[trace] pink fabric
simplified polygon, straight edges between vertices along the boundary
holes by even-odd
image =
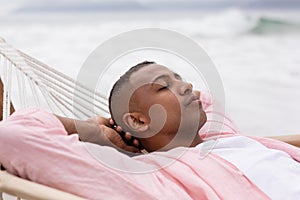
[[[214,138],[215,139],[224,135],[234,135],[238,134],[238,131],[235,125],[231,119],[222,113],[222,111],[217,111],[217,104],[219,104],[219,102],[215,100],[211,97],[210,93],[205,91],[201,91],[200,101],[201,99],[203,109],[206,113],[207,117],[207,121],[204,126],[200,129],[199,133],[204,140],[206,139],[210,139]]]
[[[87,151],[85,143],[79,141],[77,135],[68,136],[59,120],[54,116],[44,111],[37,109],[17,111],[5,122],[0,122],[0,161],[9,172],[39,183],[43,184],[91,199],[231,199],[270,199],[232,164],[215,155],[209,154],[201,159],[199,150],[195,148],[186,148],[186,152],[179,158],[175,157],[176,162],[159,170],[150,173],[132,174],[113,170],[100,162]],[[89,144],[99,150],[99,154],[109,151],[113,158],[124,164],[129,163],[138,166],[143,164],[150,165],[161,165],[155,162],[154,157],[169,157],[173,155],[168,152],[158,152],[148,155],[138,156],[131,158],[109,147],[105,147]],[[269,139],[254,138],[268,147],[286,151],[294,158],[299,161],[300,153],[298,149],[286,144]],[[224,125],[224,132],[220,131],[221,135],[228,136],[237,134],[234,130],[233,125],[229,123],[229,127]],[[214,135],[202,129],[200,134],[208,138]]]

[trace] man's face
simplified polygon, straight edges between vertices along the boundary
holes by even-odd
[[[206,115],[202,108],[199,98],[199,92],[193,90],[192,84],[183,81],[181,77],[167,68],[163,66],[155,64],[151,64],[153,65],[144,67],[133,73],[130,78],[130,85],[137,87],[130,100],[130,104],[129,108],[130,112],[139,112],[144,116],[142,122],[150,125],[150,129],[157,130],[155,122],[164,122],[163,126],[159,129],[155,135],[147,138],[141,139],[141,142],[147,145],[150,143],[151,147],[156,146],[152,149],[156,150],[169,143],[174,137],[174,136],[180,132],[183,134],[197,134],[197,131],[203,126],[206,121]],[[151,109],[155,105],[159,105],[159,108],[163,110],[152,111],[159,113],[157,116],[154,112],[151,115]],[[184,140],[186,137],[180,137],[179,140]]]

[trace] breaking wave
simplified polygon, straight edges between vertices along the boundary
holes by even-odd
[[[182,23],[177,23],[178,29],[179,26],[187,31],[194,36],[230,36],[248,34],[270,34],[287,33],[291,33],[300,32],[300,22],[298,21],[287,19],[283,19],[264,16],[246,14],[241,11],[237,10],[231,10],[223,13],[206,16],[196,21],[188,21],[190,20],[183,21],[179,21]]]

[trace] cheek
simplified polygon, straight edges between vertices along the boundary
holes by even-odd
[[[168,108],[169,112],[168,111],[169,117],[170,117],[178,119],[182,118],[181,117],[181,112],[182,114],[180,104],[177,102],[173,102],[168,104]]]
[[[165,93],[149,95],[142,95],[140,94],[131,99],[133,103],[131,103],[129,107],[133,109],[136,108],[140,111],[150,120],[149,111],[152,106],[157,104],[163,107],[164,111],[165,112],[162,112],[167,114],[167,116],[156,116],[157,118],[166,119],[166,121],[164,127],[166,128],[177,129],[179,126],[181,118],[181,109],[179,101],[178,101],[176,96],[171,92],[167,92]],[[143,102],[141,103],[134,103],[135,102]]]
[[[172,94],[167,97],[169,98],[165,98],[164,104],[161,106],[164,106],[165,110],[166,110],[167,116],[166,126],[174,130],[175,129],[177,130],[179,126],[181,119],[181,109],[180,104],[179,102],[174,94]]]
[[[154,101],[149,104],[145,104],[141,107],[144,111],[144,115],[148,117],[151,121],[150,116],[150,110],[153,105],[159,105],[159,109],[161,110],[152,111],[156,109],[152,109],[151,112],[151,117],[155,117],[156,118],[155,121],[159,120],[166,121],[164,126],[168,125],[169,127],[170,125],[175,126],[179,123],[180,123],[181,116],[181,112],[180,105],[178,102],[169,102],[171,101],[161,102]]]

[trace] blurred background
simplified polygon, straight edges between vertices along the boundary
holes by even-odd
[[[173,30],[190,37],[202,46],[215,64],[222,78],[225,90],[226,100],[226,112],[234,121],[242,133],[262,136],[292,134],[300,134],[300,50],[300,1],[295,0],[144,0],[20,0],[0,0],[0,37],[4,38],[10,44],[62,72],[74,78],[87,57],[97,46],[111,37],[123,32],[138,28],[144,28],[155,27]]]

